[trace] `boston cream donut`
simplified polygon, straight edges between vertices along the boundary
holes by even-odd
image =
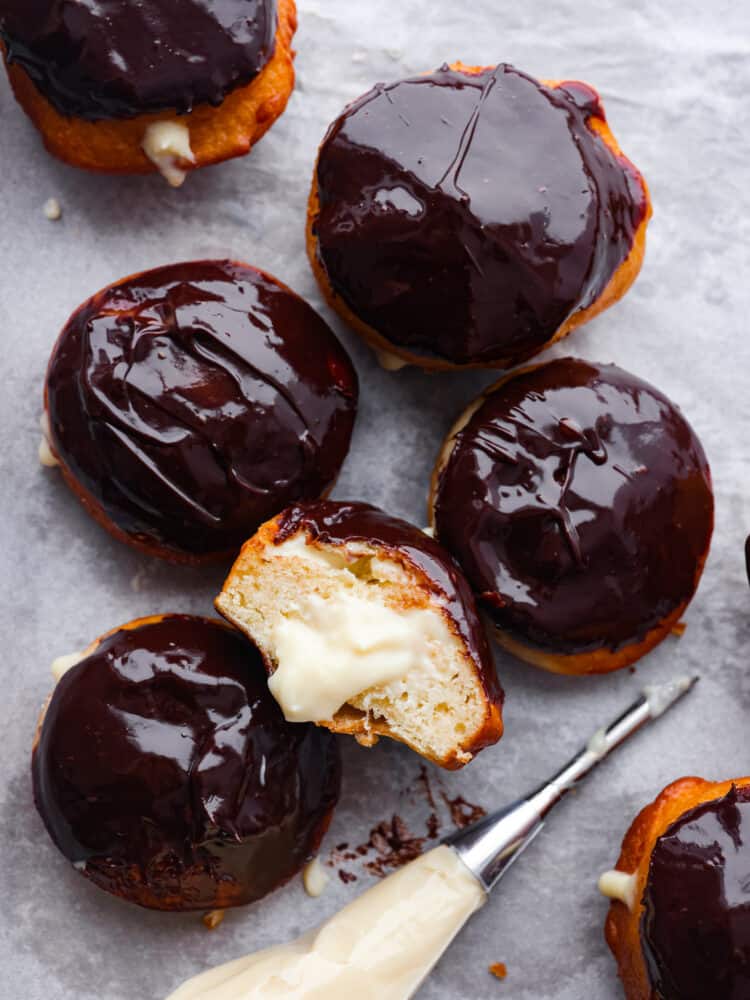
[[[743,1000],[750,995],[750,902],[747,895],[750,876],[750,777],[713,783],[697,778],[682,778],[669,786],[637,816],[625,837],[616,870],[601,876],[600,889],[613,900],[606,923],[606,939],[617,961],[627,1000]]]
[[[617,301],[629,288],[641,267],[650,205],[646,183],[612,137],[597,92],[580,82],[542,83],[511,67],[473,68],[458,65],[375,88],[349,106],[331,126],[320,148],[309,204],[308,249],[314,271],[332,306],[395,368],[409,362],[425,368],[508,367],[530,357]]]
[[[184,179],[185,171],[247,153],[284,110],[294,84],[291,42],[296,26],[295,0],[182,0],[107,0],[106,4],[64,0],[5,0],[0,11],[0,49],[4,49],[9,78],[18,100],[38,128],[50,153],[75,166],[106,172],[143,173],[160,170],[175,187]]]
[[[499,642],[520,658],[551,671],[578,674],[607,672],[631,664],[662,640],[676,624],[695,592],[708,551],[713,527],[713,500],[709,469],[701,444],[679,410],[653,386],[616,367],[567,358],[516,371],[497,383],[469,407],[448,436],[434,471],[430,504],[437,539],[457,558],[494,625]]]
[[[198,562],[235,555],[243,541],[266,519],[296,499],[317,497],[330,490],[348,450],[357,405],[358,387],[356,371],[334,334],[309,305],[275,279],[243,264],[226,261],[202,261],[164,267],[128,278],[101,291],[72,314],[54,349],[47,372],[45,404],[51,456],[89,512],[117,537],[150,554],[182,562]]]
[[[315,853],[339,796],[340,762],[335,740],[324,729],[287,723],[269,693],[260,654],[251,643],[220,621],[177,615],[136,620],[100,638],[59,680],[40,723],[31,763],[36,806],[54,843],[79,871],[100,888],[129,901],[164,911],[224,908],[257,900],[295,875]]]
[[[502,694],[470,587],[447,552],[420,530],[367,504],[323,501],[293,506],[267,523],[246,543],[216,602],[217,609],[258,644],[271,677],[268,685],[290,721],[313,721],[336,732],[354,734],[363,745],[372,745],[380,735],[398,739],[445,768],[457,769],[502,735]]]

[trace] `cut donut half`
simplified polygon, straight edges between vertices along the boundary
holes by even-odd
[[[336,732],[352,734],[364,745],[373,745],[380,736],[390,736],[444,767],[458,769],[502,735],[502,696],[485,634],[468,584],[448,553],[420,530],[369,505],[324,501],[292,507],[267,523],[246,543],[215,603],[219,612],[253,639],[262,652],[270,677],[269,686],[289,721],[313,721]]]

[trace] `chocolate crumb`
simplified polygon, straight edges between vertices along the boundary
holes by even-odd
[[[483,818],[487,815],[487,811],[483,807],[468,802],[459,796],[452,799],[444,792],[440,792],[450,812],[451,818],[456,827],[462,829]]]
[[[491,965],[488,971],[499,980],[504,980],[507,975],[507,968],[505,963],[499,962]]]
[[[340,869],[339,868],[338,875],[342,883],[347,884],[357,881],[357,876],[350,872]]]
[[[371,831],[370,838],[367,846],[377,852],[377,857],[365,864],[369,872],[381,876],[390,868],[398,868],[414,860],[422,854],[426,838],[413,835],[401,817],[394,815],[390,821],[383,821]]]
[[[445,790],[439,777],[435,788],[426,767],[422,765],[417,776],[401,795],[407,795],[416,789],[422,793],[431,810],[425,820],[420,818],[419,823],[424,822],[425,832],[421,835],[413,832],[402,817],[396,814],[372,827],[368,841],[355,846],[347,842],[341,842],[332,849],[325,863],[329,868],[336,868],[345,863],[361,860],[363,869],[370,874],[382,877],[419,857],[429,844],[440,837],[447,809],[452,825],[461,829],[486,816],[486,810],[459,797],[451,798]],[[356,876],[341,868],[338,875],[344,883],[355,880]],[[443,803],[437,804],[438,792]]]
[[[427,802],[433,810],[437,809],[429,775],[425,765],[421,765],[419,774],[417,779],[417,783],[422,785]]]

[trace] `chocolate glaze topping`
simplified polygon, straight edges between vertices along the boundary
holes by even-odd
[[[590,118],[605,118],[597,94],[584,84],[571,82],[552,89],[505,64],[473,75],[444,67],[432,74],[378,86],[350,106],[331,127],[321,147],[317,171],[320,211],[314,224],[319,259],[333,288],[358,317],[392,343],[420,356],[447,360],[453,363],[518,361],[538,351],[574,311],[592,305],[628,254],[648,205],[643,183],[629,160],[613,154],[589,125]]]
[[[121,629],[102,640],[95,652],[65,674],[55,689],[44,719],[32,764],[35,803],[55,844],[82,873],[104,890],[152,908],[186,910],[237,905],[258,899],[294,875],[317,848],[339,794],[340,761],[334,738],[325,729],[287,723],[268,690],[261,656],[254,646],[227,626],[207,619],[173,615]]]
[[[62,114],[90,120],[124,118],[171,109],[186,113],[200,103],[220,104],[230,91],[253,80],[273,55],[276,26],[276,0],[134,0],[3,0],[0,16],[0,38],[6,45],[9,60],[22,66],[47,100]]]
[[[724,798],[701,805],[683,814],[655,843],[643,898],[644,912],[641,927],[641,939],[651,985],[660,1000],[746,1000],[750,995],[750,788],[734,787]]]
[[[612,365],[599,365],[569,358],[552,361],[515,375],[490,393],[457,436],[451,454],[440,475],[435,498],[437,537],[457,558],[498,626],[524,643],[558,653],[578,653],[602,647],[617,648],[638,641],[693,594],[712,535],[713,502],[709,470],[702,447],[678,409],[651,385]]]
[[[97,294],[72,315],[53,352],[47,377],[47,402],[54,450],[115,525],[137,542],[196,557],[233,551],[264,521],[298,498],[317,496],[331,486],[347,453],[356,410],[358,380],[348,356],[326,324],[302,299],[269,277],[243,264],[205,261],[165,267],[132,277]]]
[[[282,514],[274,544],[281,544],[299,531],[303,530],[311,541],[334,546],[357,542],[385,549],[388,556],[404,560],[422,572],[430,583],[435,594],[444,600],[444,605],[475,664],[488,697],[501,705],[503,698],[486,634],[478,614],[471,588],[450,554],[424,532],[407,522],[390,516],[377,507],[358,502],[320,501],[292,506]]]

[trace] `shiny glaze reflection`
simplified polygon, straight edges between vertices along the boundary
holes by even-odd
[[[644,908],[641,936],[650,982],[659,1000],[746,1000],[750,994],[750,788],[735,786],[724,798],[698,806],[684,814],[655,842],[643,899]]]
[[[196,262],[149,271],[98,293],[72,316],[54,350],[47,377],[47,402],[54,450],[120,529],[137,541],[196,556],[235,551],[262,522],[296,499],[318,496],[333,484],[348,450],[357,404],[357,377],[348,356],[326,324],[302,299],[255,269],[229,262]]]
[[[502,705],[503,694],[498,681],[486,634],[478,614],[471,588],[451,555],[424,532],[407,522],[388,515],[377,507],[358,502],[319,501],[293,506],[283,513],[274,542],[279,545],[303,529],[310,540],[327,545],[344,545],[353,541],[385,549],[386,554],[405,560],[426,575],[437,595],[443,599],[445,607],[476,666],[488,698]]]
[[[351,105],[331,127],[321,148],[317,171],[321,211],[314,225],[320,260],[333,287],[354,313],[388,340],[419,355],[462,363],[526,358],[546,342],[572,313],[593,303],[628,254],[647,207],[643,183],[627,159],[615,156],[588,125],[590,117],[604,118],[596,93],[580,82],[550,89],[506,64],[474,75],[443,68],[435,73],[377,87]]]
[[[0,38],[5,42],[10,60],[22,66],[41,92],[59,113],[90,120],[128,117],[171,109],[186,113],[200,103],[219,105],[230,91],[253,80],[273,55],[276,26],[276,0],[121,0],[4,0],[0,14]]]
[[[121,629],[102,640],[95,652],[65,674],[57,686],[46,713],[32,763],[35,803],[56,846],[79,870],[102,889],[146,906],[162,909],[191,909],[230,906],[256,900],[292,876],[315,850],[339,794],[340,764],[336,742],[325,729],[287,723],[268,691],[260,652],[242,636],[215,620],[173,615]]]
[[[458,435],[450,458],[439,479],[435,508],[438,539],[455,555],[498,626],[537,648],[574,653],[605,646],[613,649],[637,641],[693,594],[713,530],[713,503],[709,470],[701,445],[678,409],[651,385],[616,367],[560,358],[516,375],[490,393]]]

